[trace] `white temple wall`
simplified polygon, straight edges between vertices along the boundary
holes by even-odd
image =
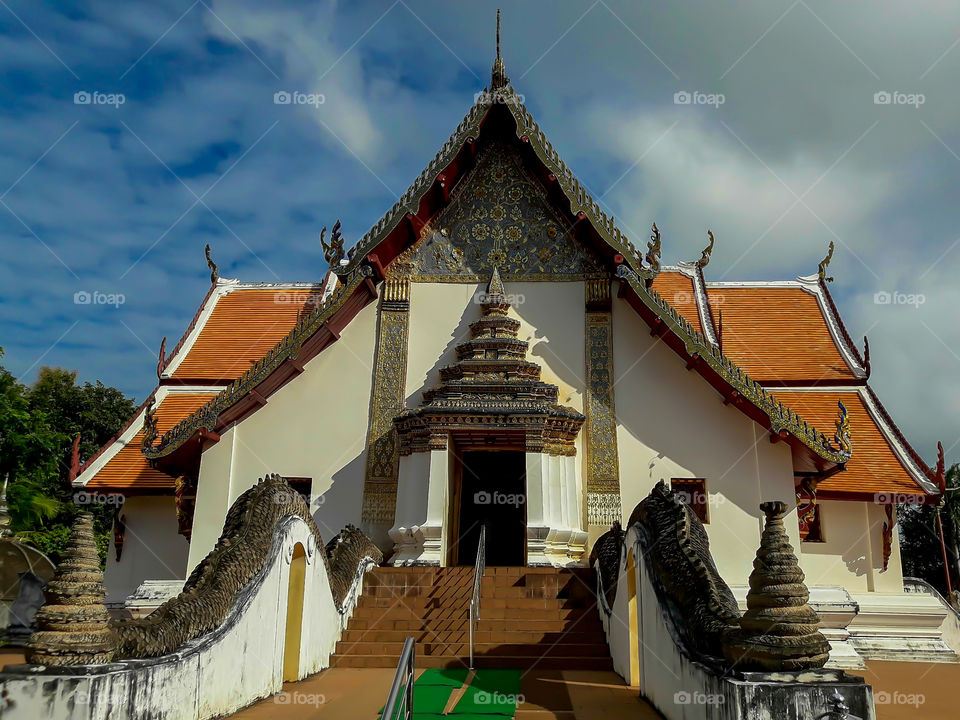
[[[227,512],[232,502],[231,485],[234,455],[238,430],[237,426],[233,426],[221,433],[220,441],[205,446],[201,458],[187,571],[188,575],[214,546],[222,531]]]
[[[787,443],[772,444],[766,431],[732,406],[725,406],[720,395],[695,371],[689,371],[673,350],[651,335],[649,327],[625,301],[613,299],[615,401],[624,525],[636,504],[646,496],[657,482],[677,477],[704,478],[709,498],[707,531],[718,570],[729,584],[746,583],[762,530],[761,502],[779,500],[795,507],[791,453]],[[786,517],[786,530],[794,547],[799,547],[799,534],[795,510]]]
[[[585,382],[584,319],[585,307],[584,282],[506,282],[504,286],[512,305],[509,315],[522,322],[517,337],[530,343],[528,358],[542,365],[542,381],[559,386],[559,403],[582,411]],[[455,345],[470,339],[469,324],[481,317],[481,306],[475,299],[486,287],[486,283],[411,283],[410,334],[406,385],[407,407],[417,407],[424,391],[439,382],[439,368],[456,363]]]
[[[841,585],[851,592],[903,593],[898,532],[895,527],[887,571],[883,571],[883,553],[882,528],[886,518],[883,506],[864,502],[820,501],[822,530],[825,543],[801,543],[799,558],[808,585]]]
[[[126,523],[125,540],[120,560],[116,560],[115,548],[111,537],[104,574],[104,582],[108,603],[121,603],[145,580],[181,580],[185,578],[189,545],[185,538],[177,534],[177,525],[175,505],[172,496],[135,496],[125,499],[121,513]]]
[[[267,474],[312,479],[312,512],[324,539],[330,539],[349,523],[359,525],[365,469],[371,383],[373,375],[378,303],[369,303],[343,331],[339,339],[306,364],[304,372],[268,398],[267,404],[232,428],[232,460],[224,459],[231,441],[226,434],[202,456],[190,564],[191,568],[212,549],[220,534],[227,510],[237,497]]]

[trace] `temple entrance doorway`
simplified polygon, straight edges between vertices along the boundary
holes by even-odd
[[[487,525],[486,565],[491,566],[523,566],[526,561],[526,470],[525,453],[521,451],[464,451],[459,459],[454,477],[452,505],[451,562],[458,565],[475,565],[481,526]]]

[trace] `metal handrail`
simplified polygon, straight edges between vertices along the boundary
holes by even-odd
[[[485,573],[486,559],[486,525],[482,525],[481,529],[476,558],[472,596],[469,608],[469,669],[474,670],[474,626],[479,614],[481,594],[481,582]]]
[[[413,637],[408,637],[405,642],[398,665],[397,671],[380,720],[412,720],[413,716],[415,669],[415,642]]]

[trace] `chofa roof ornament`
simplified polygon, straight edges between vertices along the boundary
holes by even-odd
[[[834,242],[830,241],[827,254],[818,266],[818,276],[821,282],[832,282],[835,278],[826,276],[826,271],[832,258],[834,251]]]
[[[709,237],[709,244],[702,252],[701,258],[696,263],[701,269],[707,266],[710,260],[713,249],[714,248],[715,240],[714,236],[711,230],[708,230],[707,233]]]
[[[219,278],[219,272],[217,264],[212,260],[211,253],[211,248],[209,244],[206,244],[205,249],[205,256],[208,267],[211,271],[210,279],[212,284],[216,284]]]
[[[143,431],[144,433],[141,445],[144,450],[151,448],[158,435],[157,422],[155,414],[154,397],[151,396],[144,411]]]
[[[344,243],[340,230],[341,224],[339,218],[333,226],[329,244],[325,241],[324,237],[327,229],[325,225],[321,230],[320,241],[324,251],[324,258],[335,272],[340,266],[345,254],[343,247]]]
[[[835,439],[840,449],[845,453],[850,454],[852,449],[849,416],[847,410],[842,402],[838,400],[839,416],[835,422],[836,428]]]
[[[505,71],[505,66],[501,56],[500,45],[501,12],[498,8],[497,13],[496,38],[496,58],[492,68],[490,90],[493,91],[508,85],[510,81]]]
[[[654,272],[659,272],[660,266],[661,244],[661,233],[654,221],[651,229],[652,233],[647,247],[646,262]]]

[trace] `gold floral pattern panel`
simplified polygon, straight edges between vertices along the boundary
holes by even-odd
[[[488,279],[494,267],[498,267],[503,280],[582,280],[602,273],[599,262],[573,237],[572,228],[549,203],[542,185],[527,173],[517,152],[503,144],[495,143],[482,152],[475,167],[456,187],[450,204],[430,222],[429,229],[417,245],[398,259],[392,271],[416,281],[439,282],[479,282]]]
[[[587,311],[585,315],[586,325],[586,425],[585,429],[586,463],[587,520],[589,525],[608,527],[616,521],[622,521],[620,491],[612,358],[612,322],[610,310],[610,280],[589,281],[586,286]]]
[[[403,409],[408,347],[409,319],[409,282],[403,279],[390,278],[384,285],[381,299],[375,368],[372,393],[365,480],[362,504],[362,521],[366,529],[371,530],[375,527],[388,528],[393,524],[396,506],[399,453],[398,439],[392,419]]]

